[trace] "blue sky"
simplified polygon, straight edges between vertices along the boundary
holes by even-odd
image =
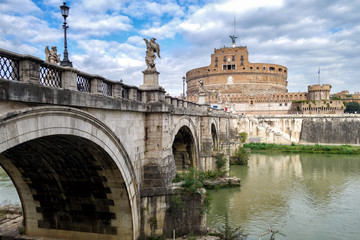
[[[75,0],[66,2],[70,9],[70,14],[67,20],[69,26],[68,33],[68,42],[69,58],[78,70],[101,75],[112,80],[123,79],[126,84],[138,86],[142,83],[142,71],[147,67],[144,61],[145,49],[143,38],[156,37],[161,49],[161,59],[156,59],[156,66],[160,74],[160,83],[170,95],[177,96],[182,92],[182,78],[189,69],[210,65],[210,56],[215,48],[232,45],[229,36],[233,31],[234,16],[236,16],[237,45],[247,46],[251,62],[282,64],[288,67],[288,92],[307,91],[308,84],[318,84],[318,68],[321,67],[321,82],[332,84],[332,94],[346,89],[352,92],[360,91],[360,13],[360,1],[354,0],[233,0],[202,1],[194,0],[161,0],[157,1],[127,0]],[[63,54],[63,39],[62,18],[59,7],[63,1],[53,0],[0,0],[0,47],[18,53],[34,55],[44,59],[44,46],[57,46],[59,54]]]

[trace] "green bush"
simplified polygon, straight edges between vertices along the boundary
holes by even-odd
[[[360,113],[360,104],[357,102],[350,102],[346,104],[346,108],[344,112],[347,113]]]
[[[248,148],[255,151],[270,151],[275,152],[273,151],[286,152],[292,152],[297,153],[301,152],[312,153],[321,153],[342,154],[360,154],[360,147],[356,146],[344,145],[340,146],[332,145],[317,145],[319,144],[311,145],[297,145],[292,143],[291,145],[272,144],[260,143],[250,143],[248,144],[244,144],[244,147]]]
[[[239,134],[241,142],[244,143],[246,142],[248,135],[246,132],[242,132]]]
[[[237,227],[235,228],[231,226],[230,225],[227,212],[225,214],[225,222],[223,226],[217,229],[216,233],[214,235],[218,237],[219,237],[220,240],[245,240],[247,237],[247,235],[243,233],[243,231],[241,227]]]
[[[215,162],[217,167],[217,169],[221,169],[225,166],[226,162],[227,159],[224,157],[224,153],[218,153],[216,154],[216,158]]]
[[[247,165],[250,153],[249,150],[244,147],[241,147],[241,146],[235,151],[234,156],[234,160],[232,161],[231,162],[232,165]]]

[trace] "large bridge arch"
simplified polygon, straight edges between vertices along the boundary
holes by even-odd
[[[174,156],[175,163],[177,171],[185,169],[190,166],[196,168],[200,167],[199,156],[199,140],[196,125],[190,117],[181,117],[175,125],[173,130],[172,139],[171,143]],[[184,157],[184,153],[189,156]],[[176,149],[178,150],[176,154]]]
[[[139,237],[139,195],[137,187],[138,182],[130,159],[119,139],[105,124],[86,112],[77,109],[64,107],[39,107],[10,113],[5,116],[0,117],[0,163],[12,179],[18,191],[23,208],[26,234],[30,235],[69,239],[98,239],[103,237],[109,239],[135,239]]]

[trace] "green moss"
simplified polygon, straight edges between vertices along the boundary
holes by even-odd
[[[224,156],[224,153],[217,153],[215,162],[217,167],[217,169],[222,169],[225,165],[227,160]]]
[[[241,132],[239,135],[241,142],[244,143],[246,142],[248,135],[246,132]]]

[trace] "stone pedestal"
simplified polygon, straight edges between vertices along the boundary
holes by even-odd
[[[151,89],[158,89],[160,88],[158,76],[159,76],[159,72],[158,72],[154,70],[147,70],[143,71],[143,84],[141,85],[140,86],[141,89],[146,89],[144,90]]]
[[[206,93],[204,92],[203,92],[199,93],[198,105],[199,104],[206,104]]]

